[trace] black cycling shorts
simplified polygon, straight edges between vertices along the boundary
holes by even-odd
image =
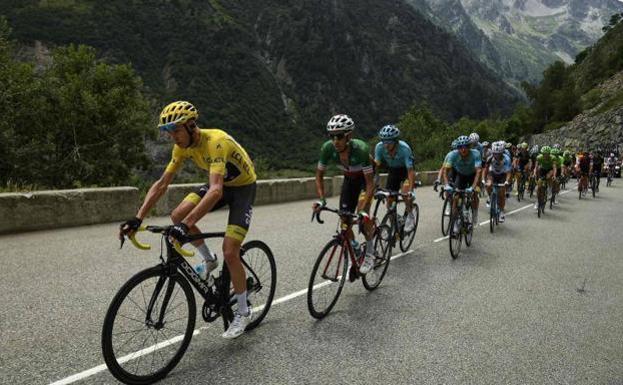
[[[407,179],[408,175],[408,171],[406,167],[401,167],[397,168],[388,168],[388,177],[386,185],[386,189],[392,191],[399,191],[403,182]]]
[[[467,188],[472,186],[475,178],[476,174],[465,175],[458,172],[455,173],[454,184],[455,188],[461,190],[467,189]]]
[[[491,176],[492,182],[494,184],[503,184],[506,180],[506,174],[504,173],[497,174],[492,172],[487,175]]]
[[[548,173],[554,169],[546,169],[540,168],[538,173],[538,177],[541,178],[546,178]]]
[[[339,206],[341,210],[344,210],[352,213],[356,213],[355,212],[361,192],[365,190],[366,183],[365,181],[365,177],[362,175],[353,177],[349,176],[345,176],[341,191]]]
[[[244,239],[249,228],[252,215],[252,207],[255,199],[256,191],[256,184],[255,182],[248,185],[232,187],[226,186],[223,187],[223,196],[210,211],[216,210],[227,205],[229,209],[228,223],[226,231],[226,236],[236,239],[242,242]],[[205,195],[209,189],[209,185],[205,184],[196,191],[188,195],[184,200],[197,204]]]

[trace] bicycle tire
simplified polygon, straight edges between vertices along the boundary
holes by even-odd
[[[472,222],[471,224],[467,224],[463,223],[464,226],[466,227],[464,237],[465,243],[467,247],[470,247],[472,243],[473,237],[473,231],[475,224]],[[470,205],[469,209],[471,212],[471,217],[473,221],[474,215],[474,211],[472,207]]]
[[[451,207],[449,210],[448,207],[452,205],[450,204],[451,200],[449,199],[445,199],[442,207],[441,228],[443,237],[448,235],[449,223],[450,225]]]
[[[418,226],[419,222],[419,205],[415,202],[413,202],[413,206],[412,210],[414,217],[414,226],[411,232],[404,232],[404,226],[402,230],[402,235],[400,236],[400,240],[399,244],[401,252],[406,252],[410,248],[412,244],[415,239]],[[407,215],[406,209],[405,207],[405,214],[402,215],[406,222]]]
[[[497,194],[493,193],[492,194],[490,198],[490,233],[494,233],[494,228],[496,223],[494,223],[495,219],[495,211],[497,207]]]
[[[167,275],[164,267],[159,265],[139,272],[129,279],[119,290],[111,302],[105,317],[102,332],[102,351],[106,365],[114,377],[125,384],[139,385],[150,384],[163,378],[177,365],[188,347],[194,331],[196,312],[196,305],[193,290],[187,280],[180,274]],[[168,290],[175,290],[175,285],[179,284],[185,296],[188,307],[187,322],[181,343],[170,360],[162,367],[148,374],[131,373],[121,365],[133,359],[129,354],[118,358],[115,352],[133,340],[136,335],[118,347],[113,346],[113,341],[115,325],[119,315],[123,318],[123,314],[117,313],[128,297],[133,304],[130,309],[135,307],[141,311],[140,301],[147,307],[147,301],[145,293],[141,285],[141,300],[133,301],[130,295],[134,289],[146,281],[153,278],[158,278],[156,286],[160,280],[164,279],[162,286],[167,285],[161,288],[159,295]],[[146,355],[145,351],[153,348],[154,358],[157,351],[162,358],[161,351],[174,345],[178,341],[170,342],[174,340],[179,340],[179,336],[168,338],[159,345],[153,333],[143,340],[140,350],[133,352],[132,354],[140,353],[136,362],[137,371],[142,356]],[[137,327],[146,317],[135,319],[124,317],[128,320],[133,321],[132,326]],[[169,302],[170,308],[164,310],[165,314],[176,309],[180,305],[173,305]],[[175,299],[179,293],[170,293],[170,301]],[[154,305],[154,313],[157,314],[162,310]],[[158,330],[164,337],[168,337],[165,332],[160,332],[164,327]],[[162,305],[156,297],[156,305]],[[137,330],[135,330],[119,333],[126,334]],[[181,332],[181,330],[170,329],[176,332]],[[169,289],[172,281],[173,288]],[[151,338],[155,340],[153,345]],[[149,348],[145,347],[149,342]],[[147,329],[152,328],[146,325]]]
[[[329,313],[336,303],[344,286],[347,274],[348,260],[348,251],[344,249],[336,237],[326,244],[320,253],[313,267],[308,286],[307,298],[309,314],[318,319],[322,319]],[[337,256],[338,263],[335,269],[335,280],[329,280],[321,275],[324,281],[315,283],[315,278],[324,258],[328,253],[333,249],[331,256],[336,257],[335,251],[340,250]],[[317,285],[330,286],[334,283],[337,283],[336,290],[328,304],[322,308],[314,304],[314,298],[317,299],[318,295],[314,296],[314,293],[318,294],[319,289],[326,290],[324,287],[317,287]],[[331,257],[327,262],[326,269],[328,269],[329,265],[334,259]],[[341,272],[341,276],[336,275]]]
[[[247,300],[250,306],[254,308],[253,315],[253,319],[245,329],[247,331],[251,330],[259,325],[265,317],[270,309],[275,294],[277,279],[277,274],[276,265],[273,254],[269,246],[259,240],[253,240],[244,244],[241,248],[241,260],[244,267],[247,278]],[[258,308],[262,310],[257,314]],[[270,273],[270,277],[265,276]],[[265,259],[264,263],[260,260]],[[266,287],[267,282],[270,286]]]
[[[391,254],[396,234],[394,227],[394,221],[392,221],[392,215],[388,212],[384,217],[377,231],[374,241],[374,245],[375,255],[379,255],[375,259],[374,267],[366,274],[362,276],[362,281],[363,285],[367,290],[372,291],[378,287],[386,274],[391,258]],[[377,254],[380,246],[381,252]],[[377,280],[372,280],[374,276]]]
[[[460,253],[462,241],[462,223],[461,216],[457,213],[452,217],[448,231],[449,239],[449,244],[450,252],[452,259],[457,259]],[[459,226],[458,224],[459,231],[455,233],[455,227],[454,222],[459,221]]]

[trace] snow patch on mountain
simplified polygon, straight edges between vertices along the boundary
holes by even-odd
[[[514,0],[512,1],[508,1],[513,3],[515,9],[520,13],[527,16],[538,17],[552,16],[555,15],[568,12],[568,5],[563,5],[556,7],[550,7],[546,5],[541,1],[537,0]]]

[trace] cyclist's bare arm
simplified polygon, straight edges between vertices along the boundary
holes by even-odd
[[[324,183],[324,170],[318,169],[316,171],[316,181],[315,179],[316,184],[316,188],[318,196],[321,200],[325,198]]]
[[[374,174],[372,173],[364,173],[364,177],[366,185],[366,191],[364,201],[363,208],[368,208],[372,200],[374,193]]]
[[[148,191],[142,205],[137,214],[137,218],[143,220],[147,215],[151,209],[166,192],[168,187],[172,181],[174,177],[174,173],[165,171],[162,175],[161,178],[154,182]]]
[[[448,177],[447,172],[448,174],[448,169],[450,169],[450,167],[445,167],[445,166],[440,170],[442,171],[441,174],[444,185],[448,185]]]
[[[472,185],[472,189],[476,189],[476,188],[480,183],[480,181],[482,169],[483,168],[479,167],[477,168],[476,169],[476,174],[474,178],[474,181]],[[477,200],[477,195],[476,198]]]
[[[408,175],[409,191],[411,191],[415,188],[416,178],[416,174],[414,169],[410,168],[408,171]]]
[[[187,215],[182,221],[185,224],[189,227],[193,226],[210,211],[223,196],[223,190],[224,176],[221,174],[211,173],[209,179],[209,188],[207,192],[201,200]]]

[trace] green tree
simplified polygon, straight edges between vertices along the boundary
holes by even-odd
[[[14,62],[11,58],[11,52],[6,23],[0,23],[0,82],[7,85],[4,92],[0,92],[0,105],[3,117],[0,121],[0,135],[4,156],[0,164],[0,184],[37,185],[42,187],[63,188],[90,185],[108,186],[129,183],[133,168],[147,166],[149,161],[145,153],[145,136],[154,131],[149,102],[141,93],[142,84],[129,65],[110,65],[97,60],[95,50],[86,46],[69,46],[54,50],[51,66],[38,73],[32,65]]]

